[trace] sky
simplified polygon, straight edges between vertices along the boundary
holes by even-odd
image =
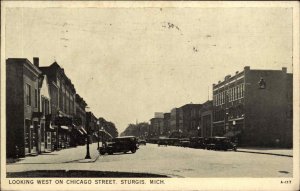
[[[292,72],[292,10],[288,8],[7,8],[5,18],[5,58],[28,58],[31,62],[33,57],[40,57],[40,66],[49,66],[55,61],[61,66],[74,85],[77,92],[86,102],[95,116],[104,118],[115,123],[120,133],[131,123],[146,121],[154,117],[154,112],[169,112],[172,108],[181,106],[188,103],[203,103],[212,97],[212,84],[224,79],[225,76],[243,70],[244,66],[249,66],[253,69],[274,69],[279,70],[283,67],[288,67],[288,72]]]

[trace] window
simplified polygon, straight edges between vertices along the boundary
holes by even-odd
[[[31,106],[31,86],[28,84],[26,84],[25,88],[26,100],[26,104],[30,106]]]
[[[39,90],[35,89],[35,93],[34,97],[35,101],[35,108],[39,107],[38,106],[38,91]]]

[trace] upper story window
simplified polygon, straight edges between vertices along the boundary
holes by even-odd
[[[25,92],[26,100],[26,104],[29,106],[31,106],[31,86],[28,84],[26,84],[25,87]]]

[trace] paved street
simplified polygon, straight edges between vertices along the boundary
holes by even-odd
[[[262,154],[227,151],[211,151],[207,150],[186,148],[170,146],[166,147],[159,147],[153,144],[147,144],[147,146],[140,146],[140,149],[134,154],[120,154],[108,155],[97,157],[96,144],[91,145],[91,155],[95,162],[83,160],[85,155],[85,146],[54,152],[58,155],[47,155],[47,158],[42,156],[29,157],[22,161],[17,163],[7,165],[7,172],[17,172],[33,170],[88,170],[107,171],[130,172],[134,172],[151,173],[165,175],[172,177],[292,177],[292,157],[278,156]],[[45,164],[36,164],[38,161]],[[71,160],[70,156],[77,160]],[[52,160],[54,164],[50,164]],[[39,161],[38,157],[42,158]]]

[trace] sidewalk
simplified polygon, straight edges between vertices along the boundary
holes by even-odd
[[[43,153],[39,155],[35,156],[28,156],[24,158],[21,158],[20,161],[19,161],[14,164],[57,164],[61,163],[78,162],[94,162],[98,159],[99,155],[98,151],[97,150],[97,143],[92,143],[94,144],[90,144],[90,153],[91,159],[85,159],[86,153],[86,145],[82,146],[78,146],[74,148],[63,149],[63,150],[51,152],[52,153]]]
[[[288,149],[272,148],[239,148],[238,147],[237,152],[241,152],[252,153],[260,154],[275,155],[280,156],[293,157],[293,149]]]

